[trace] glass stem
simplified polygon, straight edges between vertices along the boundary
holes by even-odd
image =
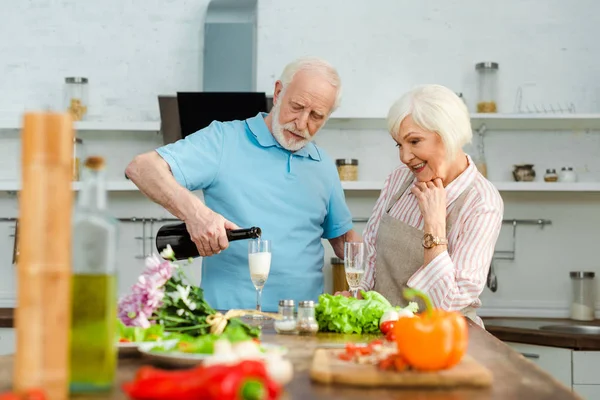
[[[261,302],[262,288],[258,289],[257,288],[257,292],[256,309],[257,311],[261,311]]]

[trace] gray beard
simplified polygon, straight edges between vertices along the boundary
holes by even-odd
[[[298,132],[293,122],[282,125],[279,121],[280,103],[279,104],[274,105],[271,113],[272,117],[271,126],[272,124],[272,134],[277,141],[281,146],[289,151],[294,152],[301,149],[313,140],[306,128],[303,132]],[[292,132],[300,134],[304,139],[290,141],[285,137],[284,130],[288,130]]]

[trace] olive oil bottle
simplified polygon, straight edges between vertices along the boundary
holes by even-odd
[[[117,301],[116,258],[118,225],[116,220],[107,213],[107,199],[104,176],[104,159],[100,157],[90,157],[85,161],[84,178],[73,220],[73,272],[70,341],[70,393],[88,393],[108,391],[112,390],[117,364]]]

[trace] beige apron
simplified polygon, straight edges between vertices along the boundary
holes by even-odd
[[[408,287],[407,282],[418,269],[424,264],[424,250],[422,246],[423,231],[413,227],[404,222],[394,218],[389,215],[390,210],[412,183],[414,178],[411,176],[401,187],[388,203],[379,225],[376,246],[375,290],[388,299],[393,306],[406,306],[408,302],[402,297],[403,289]],[[457,218],[471,188],[469,185],[455,201],[455,206],[447,217],[446,224],[446,231],[448,235]],[[481,319],[477,316],[474,308],[467,307],[460,311],[478,324],[483,326]],[[420,312],[426,308],[421,300],[417,300]]]

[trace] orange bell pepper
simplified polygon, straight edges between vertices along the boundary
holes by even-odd
[[[426,310],[412,318],[403,317],[398,320],[394,327],[395,338],[399,354],[414,369],[425,371],[435,371],[450,368],[459,363],[466,352],[468,341],[468,330],[465,318],[461,313],[446,311],[434,308],[428,296],[422,292],[412,289],[405,289],[404,296],[410,301],[416,296],[422,298],[426,306]]]

